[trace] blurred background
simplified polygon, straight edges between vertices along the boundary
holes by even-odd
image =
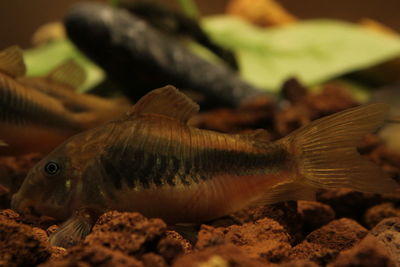
[[[70,6],[83,0],[36,0],[32,1],[26,0],[2,0],[0,3],[0,31],[2,35],[0,39],[0,49],[12,45],[17,44],[25,48],[30,46],[30,42],[32,34],[38,26],[48,22],[62,19],[65,12]],[[331,1],[309,0],[302,1],[294,0],[279,0],[280,3],[293,14],[300,18],[338,18],[353,21],[357,21],[363,18],[371,18],[377,20],[394,29],[400,31],[400,15],[399,17],[400,4],[400,0],[341,0]],[[197,3],[203,15],[211,14],[220,12],[225,9],[227,0],[196,0]],[[177,0],[158,0],[159,2],[166,3],[171,6],[177,7]],[[102,2],[106,0],[96,0]]]

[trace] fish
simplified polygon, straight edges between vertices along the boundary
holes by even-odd
[[[22,214],[43,214],[64,221],[59,230],[50,237],[51,244],[66,247],[86,236],[99,215],[110,210],[139,212],[149,217],[159,217],[169,224],[196,224],[214,219],[254,205],[269,204],[291,200],[313,200],[317,189],[345,187],[364,192],[382,193],[391,192],[398,187],[397,183],[379,167],[361,156],[355,147],[362,137],[381,126],[388,111],[388,105],[378,103],[359,106],[317,120],[274,142],[269,141],[266,131],[261,129],[249,134],[227,134],[192,127],[188,121],[199,112],[199,106],[171,85],[151,91],[140,99],[130,111],[117,119],[73,136],[41,160],[28,174],[20,189],[12,198],[11,208]]]
[[[71,136],[88,129],[96,126],[121,114],[126,110],[122,110],[117,106],[113,109],[107,109],[102,106],[97,110],[84,110],[78,112],[66,105],[66,101],[83,103],[88,97],[84,97],[80,98],[78,94],[74,93],[77,97],[68,99],[64,101],[49,93],[49,94],[20,82],[24,77],[26,70],[22,50],[16,46],[12,46],[0,52],[0,139],[8,145],[0,147],[0,155],[5,156],[12,156],[35,152],[46,153],[50,152],[57,146]]]
[[[67,110],[76,113],[82,113],[84,112],[97,113],[101,123],[102,122],[116,117],[127,111],[131,105],[126,102],[126,103],[115,101],[87,93],[77,93],[76,90],[83,84],[86,79],[86,74],[84,69],[72,59],[69,59],[62,63],[43,77],[28,77],[26,76],[18,78],[17,81],[24,85],[34,89],[54,98],[60,101]],[[99,123],[96,121],[91,124]]]
[[[24,86],[15,80],[19,77],[22,77],[25,73],[26,69],[24,64],[22,51],[18,46],[12,46],[0,52],[0,104],[1,108],[0,113],[0,139],[9,145],[0,147],[0,155],[18,155],[33,152],[49,152],[59,144],[70,136],[78,132],[83,130],[75,118],[65,109],[63,105],[56,100],[46,95]]]
[[[211,63],[195,55],[180,43],[150,25],[144,20],[130,13],[126,10],[112,7],[100,3],[88,2],[78,4],[69,10],[65,17],[64,22],[67,35],[76,46],[80,50],[94,62],[106,71],[110,79],[123,87],[124,92],[131,100],[135,100],[147,93],[149,89],[163,86],[167,84],[173,84],[181,88],[189,89],[206,96],[206,102],[209,106],[222,105],[237,107],[261,95],[273,96],[250,84],[239,77],[237,73],[223,66]]]

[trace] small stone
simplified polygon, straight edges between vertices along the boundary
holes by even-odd
[[[166,231],[164,235],[159,242],[157,246],[157,250],[159,254],[163,256],[167,263],[171,263],[178,255],[190,252],[192,248],[191,244],[186,240],[178,233],[174,231]]]
[[[386,218],[395,217],[400,217],[400,209],[396,208],[393,203],[382,203],[382,204],[374,206],[368,209],[365,214],[365,223],[371,228],[373,227],[381,221]]]
[[[143,263],[139,261],[134,257],[130,257],[118,251],[113,251],[109,249],[102,246],[89,246],[79,245],[70,249],[65,257],[61,259],[55,260],[51,260],[39,266],[42,267],[54,267],[85,266],[95,266],[130,267],[144,267]]]
[[[338,220],[335,220],[324,226],[312,232],[306,237],[304,241],[293,248],[290,253],[290,258],[295,259],[305,259],[314,261],[320,264],[327,264],[336,258],[340,251],[351,248],[355,244],[367,235],[368,231],[356,222],[347,218],[343,218]]]
[[[33,266],[45,261],[50,257],[50,250],[46,243],[43,241],[42,234],[38,234],[39,230],[34,230],[29,226],[14,222],[7,219],[0,220],[0,265],[9,267],[18,266]]]
[[[129,255],[145,254],[147,248],[146,245],[161,238],[166,230],[166,225],[161,219],[148,219],[139,213],[110,211],[102,215],[96,224],[93,228],[92,233],[88,235],[84,241],[84,244],[88,246],[99,245],[109,248],[113,250],[117,250]]]
[[[232,244],[219,245],[221,246],[210,247],[201,251],[196,251],[192,253],[184,255],[180,257],[174,262],[173,267],[213,267],[217,266],[226,267],[230,266],[241,267],[265,267],[270,265],[249,257],[245,251]]]
[[[303,220],[303,228],[306,232],[310,232],[332,221],[335,217],[335,213],[331,207],[325,204],[319,202],[313,201],[298,201],[298,212],[301,216]]]
[[[390,254],[382,243],[378,241],[375,237],[371,235],[367,235],[361,242],[357,244],[351,249],[342,251],[337,258],[333,263],[328,265],[330,267],[351,267],[355,266],[372,267],[395,267],[396,265]]]
[[[279,267],[319,267],[319,265],[314,262],[307,260],[293,260],[295,261],[291,261],[284,263],[280,264]]]
[[[143,263],[145,267],[166,267],[168,266],[163,257],[157,254],[153,253],[147,253],[143,255],[142,254],[141,260]]]
[[[49,236],[56,232],[59,228],[59,226],[57,225],[52,225],[46,229],[46,232],[48,236]]]
[[[353,219],[357,221],[362,221],[363,217],[365,213],[368,208],[381,202],[381,196],[376,194],[372,194],[359,192],[351,189],[343,188],[337,189],[321,190],[317,192],[317,201],[321,202],[330,206],[335,212],[338,219],[344,217]]]
[[[200,230],[195,248],[198,250],[202,250],[206,248],[229,243],[236,245],[246,252],[247,255],[251,258],[262,259],[268,262],[281,262],[286,256],[291,247],[289,243],[290,237],[286,230],[280,224],[273,220],[268,218],[265,218],[254,222],[247,223],[241,226],[234,225],[227,227],[214,228],[214,227],[203,225]]]
[[[394,217],[388,218],[383,220],[378,224],[371,230],[371,234],[375,236],[380,242],[382,242],[394,258],[398,266],[400,266],[400,217]]]

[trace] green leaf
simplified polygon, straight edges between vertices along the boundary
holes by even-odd
[[[355,24],[332,20],[309,20],[287,26],[264,29],[252,25],[238,18],[230,16],[216,16],[203,19],[202,23],[205,30],[218,44],[234,50],[238,58],[240,66],[240,72],[243,78],[256,85],[271,91],[278,91],[283,81],[290,77],[295,76],[308,86],[312,86],[319,83],[347,73],[369,67],[400,55],[400,38],[386,36],[364,28]]]
[[[87,76],[85,83],[77,90],[81,92],[86,91],[99,83],[103,80],[105,75],[103,71],[79,52],[71,42],[67,40],[57,40],[38,47],[27,50],[24,53],[24,59],[27,66],[27,76],[45,76],[53,69],[64,62],[69,59],[73,59],[85,69]]]

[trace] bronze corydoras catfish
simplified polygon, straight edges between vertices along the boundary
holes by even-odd
[[[52,71],[45,77],[25,77],[26,68],[24,63],[22,50],[14,45],[0,52],[0,138],[9,146],[0,146],[0,155],[16,155],[34,152],[48,153],[72,135],[94,127],[119,116],[128,110],[128,106],[119,104],[109,100],[86,94],[79,94],[74,91],[75,87],[83,82],[85,75],[84,70],[75,63],[71,61],[66,62]]]
[[[249,135],[225,134],[194,128],[187,125],[187,121],[198,112],[198,106],[171,85],[151,92],[138,101],[132,110],[119,119],[74,136],[52,152],[32,169],[18,193],[13,198],[11,207],[20,212],[26,212],[30,210],[68,221],[50,238],[53,244],[67,246],[66,238],[80,239],[90,231],[92,222],[89,215],[98,214],[109,210],[138,211],[149,217],[159,217],[170,223],[197,223],[231,213],[250,205],[267,204],[288,200],[313,199],[317,188],[347,187],[366,192],[389,192],[397,187],[396,183],[378,167],[357,154],[356,145],[363,135],[373,131],[381,125],[387,113],[387,106],[383,104],[371,104],[347,110],[315,121],[284,138],[272,143],[267,142],[260,131]]]

